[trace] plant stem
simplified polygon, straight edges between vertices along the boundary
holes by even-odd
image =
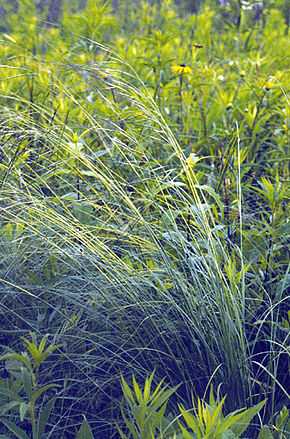
[[[183,108],[182,110],[183,104],[182,94],[183,80],[183,75],[181,72],[180,79],[179,95],[180,101],[180,109],[179,124],[180,132],[182,132],[183,128]]]
[[[272,236],[271,234],[270,239],[269,246],[267,255],[266,268],[264,280],[264,284],[265,283],[268,281],[269,275],[270,263],[272,248]]]
[[[228,243],[228,247],[229,249],[231,235],[230,230],[229,210],[229,201],[227,189],[226,184],[226,180],[224,177],[223,182],[224,193],[225,203],[225,216],[227,229]],[[222,141],[220,141],[219,145],[220,147],[221,157],[222,171],[224,167],[224,162],[223,145]]]

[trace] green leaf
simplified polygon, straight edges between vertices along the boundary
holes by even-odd
[[[238,439],[240,436],[246,429],[253,418],[253,417],[257,415],[257,414],[265,404],[267,400],[265,400],[250,408],[244,412],[243,411],[243,415],[240,420],[236,422],[232,425],[231,430],[232,430]]]
[[[48,334],[46,334],[41,341],[39,345],[38,352],[41,353],[42,353],[46,342],[48,337]]]
[[[243,411],[242,413],[236,414],[231,413],[223,420],[221,425],[218,427],[217,432],[217,433],[221,433],[226,431],[236,422],[243,417],[244,413]]]
[[[30,439],[26,433],[21,429],[15,425],[11,422],[6,420],[1,419],[1,421],[17,438],[18,439]]]
[[[275,421],[275,426],[279,429],[281,429],[285,424],[289,416],[289,412],[285,405],[283,407],[279,414],[276,416]]]
[[[176,391],[179,386],[180,385],[178,385],[173,388],[166,391],[159,397],[155,396],[154,401],[152,401],[152,405],[150,407],[155,411],[166,402],[167,402],[171,395]],[[164,390],[163,388],[162,393]]]
[[[284,278],[280,280],[278,284],[277,283],[277,288],[275,297],[275,301],[281,300],[281,296],[284,290],[286,290],[290,288],[290,274],[286,274]]]
[[[42,410],[38,417],[37,426],[37,438],[35,439],[41,439],[43,435],[45,428],[46,425],[52,409],[53,409],[54,404],[56,399],[56,397],[53,397],[45,406]]]
[[[182,406],[179,406],[180,411],[187,425],[195,434],[198,438],[198,439],[202,439],[202,435],[203,433],[200,429],[200,427],[195,417],[196,416],[194,416],[186,411]],[[183,433],[184,431],[184,429],[181,424],[179,424],[182,429]]]
[[[11,353],[3,355],[0,358],[0,362],[1,360],[14,359],[18,360],[21,362],[30,370],[32,369],[30,360],[27,353],[18,354],[16,353]]]
[[[213,389],[213,385],[211,383],[210,390],[209,401],[209,405],[212,407],[216,405],[216,401],[215,401]]]
[[[23,362],[20,361],[16,359],[10,358],[5,360],[5,367],[7,371],[8,371],[10,375],[20,382],[21,380],[21,367],[23,366]]]
[[[148,420],[147,419],[145,424],[147,424],[148,423],[151,428],[153,435],[155,435],[155,431],[158,425],[161,425],[162,420],[164,416],[167,404],[167,401],[153,417],[152,419],[151,416]]]
[[[37,358],[38,354],[38,350],[36,345],[25,338],[23,336],[22,338],[25,342],[27,346],[27,348],[34,360]]]
[[[148,377],[146,377],[144,389],[143,396],[145,402],[149,399],[150,395],[151,386],[155,370],[148,379]]]
[[[219,403],[216,407],[212,408],[212,411],[210,419],[206,426],[206,433],[210,433],[217,422],[217,420],[220,416],[222,412],[222,408],[226,397],[226,395]]]
[[[53,384],[49,384],[39,389],[33,393],[31,400],[31,404],[34,405],[36,401],[42,393],[51,388],[55,387],[59,387],[61,385]]]
[[[154,61],[150,58],[142,56],[138,56],[137,58],[146,61],[147,66],[148,65],[152,65],[150,66],[154,67],[156,66],[156,62]]]
[[[39,367],[46,359],[49,355],[49,352],[45,351],[47,352],[39,353],[34,359],[34,366],[35,368],[39,368]]]
[[[142,394],[140,389],[137,383],[134,374],[133,376],[133,383],[134,389],[138,402],[140,403],[142,398]]]
[[[123,408],[123,404],[121,402],[121,410],[122,416],[124,420],[127,427],[131,433],[134,439],[139,439],[135,429],[133,425],[131,423],[127,418],[124,412]]]
[[[195,185],[195,188],[199,189],[203,191],[206,191],[209,195],[213,197],[219,207],[222,212],[223,208],[223,205],[220,196],[211,186],[207,185]]]
[[[123,392],[126,399],[126,400],[130,400],[134,405],[135,403],[135,401],[131,391],[128,385],[123,377],[122,373],[121,375],[122,385]]]
[[[23,367],[21,369],[21,376],[24,389],[24,390],[29,401],[31,400],[32,394],[32,389],[31,376],[27,368]]]
[[[22,402],[19,407],[20,421],[23,422],[24,418],[26,413],[29,408],[29,405],[27,403],[23,402]]]
[[[7,412],[14,409],[14,408],[18,407],[21,403],[20,401],[13,401],[11,402],[0,406],[0,412],[2,415]]]
[[[0,395],[5,396],[5,397],[19,401],[21,403],[23,401],[21,397],[20,397],[16,394],[11,391],[8,390],[4,388],[0,388]]]
[[[164,380],[164,377],[158,384],[156,388],[152,394],[150,395],[150,399],[153,403],[156,397],[156,400],[159,396],[158,393],[160,393],[161,394],[162,393],[164,389],[162,391],[161,389],[161,393],[160,392],[159,392]]]
[[[186,429],[183,425],[179,424],[180,427],[182,432],[183,436],[184,439],[194,439],[194,435],[193,437]],[[197,437],[198,439],[202,439],[202,438],[199,434]]]
[[[154,196],[158,195],[158,194],[166,189],[171,188],[180,187],[184,187],[187,185],[183,182],[177,181],[169,181],[160,185],[154,189],[153,194]]]
[[[274,439],[272,434],[269,429],[268,426],[263,426],[262,429],[261,429],[257,439]]]
[[[91,429],[87,421],[88,420],[83,420],[82,424],[79,431],[77,433],[76,439],[94,439]],[[40,439],[39,437],[38,439]]]

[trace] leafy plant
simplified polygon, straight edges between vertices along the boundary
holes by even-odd
[[[224,439],[229,438],[238,439],[248,427],[252,420],[259,412],[265,404],[265,400],[246,410],[240,409],[223,416],[223,409],[225,398],[220,399],[218,394],[215,400],[212,385],[210,391],[209,404],[202,399],[198,398],[194,401],[193,414],[181,405],[179,405],[180,412],[186,422],[186,426],[177,421],[178,417],[169,422],[165,415],[166,406],[169,398],[178,388],[165,391],[161,387],[163,379],[158,385],[152,394],[150,390],[154,372],[150,376],[146,378],[143,394],[133,375],[133,382],[134,394],[122,375],[122,387],[126,402],[130,410],[130,414],[131,420],[129,420],[122,406],[122,415],[131,436],[136,439],[141,438],[152,439],[156,438],[175,437],[202,439]],[[128,439],[118,426],[118,429],[123,439]],[[283,411],[283,425],[285,422],[285,414]],[[159,434],[155,433],[158,428]],[[261,436],[263,429],[260,433]]]
[[[91,429],[87,421],[84,419],[80,428],[78,432],[77,431],[76,439],[94,439]]]
[[[289,410],[284,406],[280,413],[276,415],[275,419],[274,424],[269,427],[267,426],[263,426],[259,434],[258,439],[286,439],[289,437],[290,429]]]
[[[0,413],[0,420],[18,439],[28,439],[29,437],[23,429],[17,426],[18,422],[9,420],[3,416],[7,414],[19,409],[19,418],[21,423],[25,420],[28,412],[32,431],[32,439],[40,439],[44,437],[45,429],[56,399],[55,395],[48,401],[39,405],[38,401],[41,396],[50,389],[57,387],[57,385],[52,383],[41,386],[38,381],[38,375],[39,369],[49,355],[61,345],[51,346],[44,350],[48,334],[43,337],[38,346],[36,335],[31,333],[32,341],[23,338],[26,345],[26,350],[20,354],[14,352],[10,352],[1,356],[0,360],[5,362],[6,369],[10,375],[10,379],[5,380],[1,380],[0,394],[1,398]]]
[[[219,396],[215,400],[213,393],[213,387],[211,387],[209,402],[209,404],[198,398],[193,408],[194,414],[190,413],[182,406],[179,407],[186,424],[185,428],[181,423],[180,425],[184,439],[198,438],[199,439],[231,439],[240,438],[241,434],[246,430],[254,416],[256,416],[265,404],[266,400],[265,400],[254,406],[253,406],[246,410],[240,409],[223,416],[222,412],[224,403],[226,397],[223,397],[220,401]],[[189,432],[193,431],[194,435]]]
[[[286,92],[288,62],[286,1],[268,2],[240,2],[196,1],[193,14],[184,13],[185,0],[156,2],[115,0],[105,4],[101,1],[63,1],[58,26],[51,13],[55,1],[43,0],[35,2],[6,0],[0,8],[1,103],[0,116],[0,272],[0,335],[3,346],[12,347],[28,327],[41,334],[47,331],[64,343],[65,355],[47,363],[47,381],[60,383],[67,377],[66,397],[56,402],[63,411],[51,410],[52,435],[72,437],[81,422],[79,413],[84,413],[94,433],[105,438],[119,437],[113,421],[121,419],[119,375],[133,372],[135,377],[145,377],[155,368],[156,381],[165,375],[171,389],[179,383],[184,405],[190,406],[192,385],[201,396],[212,374],[214,389],[222,382],[227,396],[223,404],[224,413],[256,404],[268,397],[263,418],[272,435],[275,415],[290,398],[287,385],[289,349],[289,299],[287,199],[289,124],[289,104]],[[22,379],[16,369],[7,386],[17,393]],[[38,387],[42,381],[32,356],[27,350]],[[19,424],[15,409],[4,413],[4,419]],[[22,386],[18,395],[27,405],[28,400]],[[176,391],[169,400],[177,408],[178,397]],[[44,392],[35,404],[35,423],[39,413],[38,406]],[[23,424],[31,420],[28,408],[24,415]],[[253,435],[259,435],[259,426],[252,426]],[[137,426],[123,407],[132,426]]]
[[[176,386],[172,389],[165,390],[162,386],[164,380],[161,380],[153,392],[151,388],[152,381],[154,376],[154,371],[150,376],[146,378],[143,392],[142,392],[133,374],[133,393],[130,388],[122,375],[121,374],[123,392],[127,405],[130,410],[131,421],[125,413],[123,405],[121,407],[122,415],[127,428],[134,439],[151,439],[159,437],[165,437],[162,432],[162,428],[166,422],[165,412],[168,400],[173,393],[177,390],[179,386]],[[122,438],[125,439],[127,438],[118,426],[118,430]],[[160,431],[159,435],[157,437],[157,431]]]

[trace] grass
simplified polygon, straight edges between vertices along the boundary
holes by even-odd
[[[202,26],[214,26],[206,11],[188,18],[178,18],[175,11],[164,4],[163,16],[171,15],[167,39],[158,31],[123,48],[116,35],[116,51],[92,39],[92,23],[82,37],[58,27],[44,30],[60,43],[52,56],[53,43],[47,43],[44,55],[40,54],[40,39],[35,54],[16,41],[14,33],[3,37],[5,88],[2,92],[1,131],[1,272],[1,345],[18,350],[21,337],[32,331],[42,337],[49,332],[49,342],[63,345],[50,355],[40,372],[40,381],[61,384],[47,429],[48,437],[74,437],[85,415],[96,437],[118,437],[115,420],[120,418],[120,374],[144,378],[155,370],[156,383],[162,379],[172,388],[180,384],[167,407],[176,416],[176,405],[191,406],[192,392],[201,397],[209,381],[227,395],[224,405],[227,412],[243,407],[250,407],[269,398],[259,420],[251,426],[248,435],[256,438],[262,425],[273,423],[276,415],[288,401],[287,375],[289,371],[287,290],[286,205],[286,134],[283,125],[287,103],[282,85],[268,92],[265,88],[269,78],[253,75],[259,64],[254,61],[251,76],[236,83],[237,72],[230,72],[228,81],[224,86],[211,81],[220,74],[220,60],[227,51],[237,51],[221,37],[215,39],[215,51],[194,56],[195,75],[184,77],[181,91],[179,77],[170,77],[168,65],[174,50],[171,46],[179,20],[187,33],[191,20],[199,20],[199,38],[206,43],[209,36]],[[275,23],[277,9],[271,9],[265,30],[255,30],[257,38],[263,38],[262,50]],[[239,63],[250,63],[256,52],[244,47]],[[99,23],[110,23],[112,18],[99,4]],[[284,37],[279,33],[275,61],[283,69],[283,52],[279,59],[280,42]],[[144,59],[136,57],[127,62],[133,47],[137,47],[149,65],[144,67]],[[186,45],[181,44],[177,55],[182,61]],[[3,417],[20,424],[14,412]],[[264,70],[272,63],[266,50]],[[3,381],[10,370],[3,366]],[[149,13],[144,2],[141,15]],[[207,56],[216,56],[212,65]],[[164,77],[163,88],[157,82]],[[231,99],[233,106],[225,110]]]

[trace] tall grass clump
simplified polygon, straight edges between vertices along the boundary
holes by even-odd
[[[1,140],[0,196],[1,250],[1,345],[18,350],[21,336],[27,337],[31,331],[41,340],[46,334],[51,344],[58,345],[39,372],[39,382],[53,382],[63,388],[56,395],[47,426],[48,437],[71,438],[78,432],[85,415],[96,437],[119,437],[115,420],[121,419],[120,375],[143,378],[155,371],[155,378],[178,390],[171,396],[169,408],[173,413],[178,401],[183,406],[190,406],[193,392],[200,398],[210,382],[228,396],[223,404],[228,412],[260,403],[268,398],[266,405],[249,434],[255,437],[262,424],[270,423],[288,400],[289,339],[287,305],[287,284],[289,275],[285,268],[285,206],[286,193],[277,176],[276,180],[263,177],[244,190],[242,181],[257,165],[255,148],[260,149],[261,139],[254,132],[257,118],[250,121],[246,132],[248,147],[244,149],[246,116],[240,121],[226,120],[227,129],[215,141],[219,148],[218,159],[211,167],[203,151],[209,141],[206,132],[198,153],[189,152],[186,138],[163,110],[164,104],[141,77],[123,58],[101,43],[57,28],[73,49],[66,53],[61,49],[45,58],[18,44],[12,36],[4,35],[5,45],[13,55],[13,67],[7,61],[3,67],[5,86],[1,88],[0,136]],[[242,203],[253,198],[261,210],[261,215],[253,218]],[[6,412],[2,415],[6,423],[16,418]]]

